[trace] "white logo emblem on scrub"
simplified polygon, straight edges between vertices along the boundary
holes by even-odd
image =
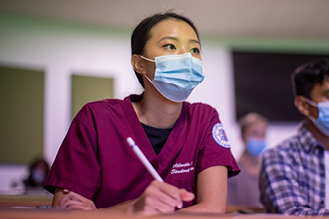
[[[212,135],[217,144],[225,148],[230,148],[230,145],[227,136],[225,132],[222,124],[221,123],[217,123],[213,126],[212,131]]]

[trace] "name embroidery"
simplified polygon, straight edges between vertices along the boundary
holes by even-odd
[[[171,172],[171,174],[175,174],[186,173],[190,172],[194,170],[194,167],[191,165],[193,165],[193,161],[189,162],[188,162],[181,164],[183,163],[177,163],[173,165]]]

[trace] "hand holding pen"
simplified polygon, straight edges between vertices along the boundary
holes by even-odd
[[[132,207],[132,211],[141,213],[144,215],[150,215],[162,213],[172,213],[177,208],[183,208],[183,201],[190,201],[194,199],[194,194],[189,192],[184,189],[180,189],[172,185],[165,183],[144,155],[140,150],[133,140],[130,136],[127,140],[128,144],[130,145],[137,156],[151,174],[155,180],[147,187],[142,195],[137,199],[133,201]]]

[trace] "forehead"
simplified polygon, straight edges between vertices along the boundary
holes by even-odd
[[[267,127],[267,123],[259,121],[260,122],[257,122],[253,123],[246,127],[243,133],[243,135],[252,136],[264,137],[266,132]]]
[[[323,81],[321,82],[323,83],[316,83],[311,92],[311,98],[314,98],[325,95],[328,95],[329,91],[329,77],[327,76],[325,76]]]
[[[153,26],[150,31],[150,40],[158,40],[165,36],[174,36],[178,37],[191,39],[195,40],[199,40],[193,28],[187,23],[185,21],[173,19],[170,18],[162,21]]]
[[[250,124],[247,126],[246,125],[246,130],[261,129],[266,129],[267,125],[268,124],[260,120],[255,122],[254,122]]]

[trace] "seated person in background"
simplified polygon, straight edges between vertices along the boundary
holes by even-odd
[[[268,120],[263,116],[257,113],[249,113],[240,118],[238,122],[241,130],[241,137],[244,144],[244,151],[238,162],[241,172],[238,176],[228,179],[228,187],[227,204],[232,205],[247,206],[260,207],[258,179],[259,169],[259,161],[260,155],[266,145],[265,136],[268,124]]]
[[[38,158],[38,159],[33,160],[29,167],[29,177],[25,180],[23,181],[25,186],[28,187],[43,187],[43,185],[46,179],[47,175],[49,171],[49,164],[43,159],[42,158]]]
[[[33,160],[32,161],[29,166],[29,171],[28,176],[26,179],[22,180],[22,179],[14,181],[11,186],[21,194],[45,195],[50,195],[44,188],[44,183],[46,179],[47,175],[49,171],[49,164],[42,158],[37,158]]]
[[[303,120],[295,136],[291,137],[274,148],[264,151],[262,158],[261,171],[259,180],[261,193],[261,200],[268,213],[280,213],[288,215],[299,215],[318,216],[329,215],[329,60],[320,60],[307,63],[296,69],[292,74],[292,83],[295,97],[294,104],[302,115]]]
[[[185,101],[194,88],[204,80],[198,32],[190,20],[175,13],[164,13],[154,15],[143,20],[134,30],[131,39],[132,54],[131,62],[139,81],[144,88],[144,92],[139,95],[130,95],[123,100],[110,99],[93,102],[85,105],[73,120],[69,130],[60,148],[45,184],[46,188],[54,194],[53,207],[69,209],[82,209],[87,210],[101,208],[109,211],[115,209],[123,212],[147,215],[173,212],[178,209],[188,211],[226,213],[227,178],[238,173],[239,169],[231,153],[230,147],[223,126],[215,109],[208,105],[200,103],[191,104]],[[165,182],[156,181],[143,165],[126,141],[131,136]]]

